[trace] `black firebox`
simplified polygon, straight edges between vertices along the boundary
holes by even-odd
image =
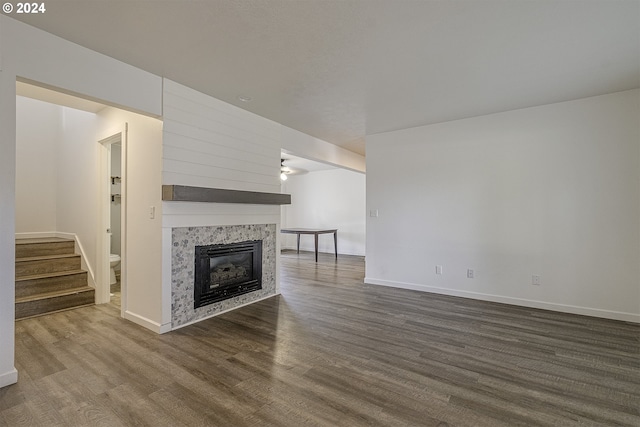
[[[262,289],[262,241],[247,241],[238,243],[201,246],[195,246],[195,275],[194,298],[194,308],[196,308],[227,299],[240,295]]]

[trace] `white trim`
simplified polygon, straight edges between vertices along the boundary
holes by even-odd
[[[81,255],[81,268],[88,272],[89,285],[95,288],[95,277],[93,269],[88,263],[86,254],[82,244],[76,233],[58,232],[50,231],[52,232],[27,232],[15,233],[15,239],[44,238],[49,238],[54,237],[74,240],[75,244],[75,253]]]
[[[161,324],[153,321],[130,311],[125,311],[123,317],[125,319],[137,324],[159,334],[162,334],[171,331],[171,324]]]
[[[15,233],[15,239],[20,239],[39,238],[43,238],[58,237],[57,232],[27,232]]]
[[[17,383],[18,379],[18,372],[14,367],[13,369],[0,375],[0,388],[13,384]]]
[[[108,303],[110,300],[110,288],[109,271],[110,267],[109,258],[110,252],[109,248],[110,238],[110,204],[106,201],[110,195],[109,176],[110,178],[110,158],[111,150],[110,146],[113,142],[114,136],[118,136],[122,133],[115,133],[108,137],[97,141],[98,145],[98,188],[96,189],[99,202],[97,206],[98,210],[98,218],[96,233],[96,289],[95,296],[96,304]]]
[[[281,239],[282,241],[281,232],[281,226],[280,222],[276,222],[276,233],[275,237],[276,241],[275,243],[276,245],[275,262],[276,260],[275,283],[275,289],[276,295],[280,294],[280,279],[281,257]]]
[[[128,122],[125,122],[122,127],[121,144],[121,208],[120,217],[121,228],[120,232],[121,248],[120,252],[121,260],[121,273],[120,277],[121,295],[121,317],[124,317],[127,310],[128,298],[128,237],[128,183]]]
[[[81,256],[81,268],[87,271],[89,276],[89,285],[95,288],[95,277],[93,269],[87,261],[87,257],[85,251],[81,242],[77,234],[73,233],[58,232],[56,237],[72,239],[75,241],[75,248]]]
[[[171,296],[172,292],[172,228],[162,228],[162,310],[161,319],[164,324],[171,324],[172,314],[172,307],[171,309],[172,300]]]
[[[395,282],[367,277],[365,277],[364,283],[368,284],[399,288],[440,294],[508,304],[527,307],[588,316],[631,322],[636,323],[640,323],[640,314],[613,311],[594,308],[569,305],[532,300],[459,290],[435,287],[426,285],[402,282]]]
[[[199,318],[187,323],[176,326],[170,330],[176,330],[188,326],[198,323],[204,320],[209,319],[230,311],[236,310],[242,307],[244,307],[273,297],[281,294],[277,291],[275,294],[266,296],[255,300],[250,301],[240,305],[232,307],[222,311],[213,313],[205,317]]]
[[[110,263],[109,259],[110,253],[110,201],[111,189],[109,183],[111,172],[111,144],[120,142],[122,148],[121,155],[122,166],[121,183],[121,299],[121,317],[126,312],[128,291],[127,286],[127,256],[126,249],[127,245],[126,232],[126,183],[128,124],[125,122],[109,130],[97,141],[99,149],[98,161],[99,179],[97,191],[99,195],[98,212],[99,219],[96,233],[97,237],[96,242],[96,304],[110,302]]]

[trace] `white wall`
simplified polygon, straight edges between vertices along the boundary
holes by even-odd
[[[95,114],[65,107],[60,107],[62,111],[62,124],[61,139],[56,151],[56,156],[52,159],[58,163],[58,170],[56,194],[57,203],[56,232],[76,234],[85,254],[87,263],[91,272],[95,272],[96,258],[96,239],[98,204],[98,197],[96,189],[98,188],[97,147],[96,129],[97,121]]]
[[[162,149],[162,122],[157,119],[113,108],[105,108],[98,113],[98,134],[105,137],[117,132],[127,124],[127,142],[124,156],[126,160],[123,175],[125,179],[122,190],[126,195],[126,204],[121,205],[125,211],[126,233],[126,240],[121,248],[123,253],[121,267],[123,286],[124,317],[157,332],[162,330],[162,311],[163,303],[161,266],[162,258],[162,203],[161,199]],[[155,207],[155,218],[150,217],[150,207]]]
[[[282,228],[338,228],[338,253],[363,256],[365,252],[365,232],[366,212],[365,197],[366,191],[364,174],[341,169],[312,172],[304,175],[292,175],[282,185],[282,192],[291,194],[293,204],[283,206]],[[319,236],[319,252],[334,253],[333,236],[329,235]],[[314,251],[314,241],[313,236],[301,236],[300,250]],[[295,235],[283,235],[282,248],[295,249],[297,244]]]
[[[56,230],[57,214],[57,179],[58,174],[57,153],[59,149],[62,130],[62,107],[40,101],[18,96],[16,100],[17,117],[16,126],[16,203],[15,207],[16,233],[39,232],[52,232]]]
[[[3,344],[0,348],[0,387],[17,382],[17,373],[14,366],[14,311],[15,291],[14,287],[15,259],[14,243],[15,233],[16,114],[16,78],[37,82],[46,86],[53,87],[72,94],[80,94],[107,104],[121,106],[151,115],[160,116],[162,112],[162,82],[161,78],[14,20],[4,15],[0,15],[0,318],[0,340]]]
[[[18,381],[18,373],[14,366],[14,360],[15,338],[14,334],[15,318],[15,206],[16,171],[16,90],[15,69],[8,63],[4,46],[7,34],[4,16],[0,15],[0,343],[0,388]]]
[[[619,93],[370,136],[367,140],[367,209],[379,209],[379,218],[368,218],[366,282],[633,321],[640,321],[640,92],[635,90]],[[532,275],[540,275],[542,285],[532,286]],[[475,279],[466,279],[468,268],[475,269]],[[435,275],[435,265],[443,265],[443,275]]]

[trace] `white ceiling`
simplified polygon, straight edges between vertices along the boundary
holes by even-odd
[[[640,0],[259,0],[161,1],[47,0],[45,14],[11,16],[86,47],[173,80],[316,137],[364,154],[364,135],[597,95],[640,87]],[[253,101],[243,104],[237,96],[250,96]]]

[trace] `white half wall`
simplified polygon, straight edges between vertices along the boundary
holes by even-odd
[[[366,188],[365,184],[366,178],[364,174],[342,169],[333,169],[313,172],[303,175],[292,175],[282,185],[282,192],[291,194],[292,201],[291,205],[284,205],[282,209],[282,228],[337,228],[338,254],[365,256],[365,239],[366,209],[365,200]],[[319,235],[319,252],[334,253],[333,235]],[[296,235],[287,234],[282,236],[282,248],[297,249]],[[301,236],[300,250],[314,251],[314,236]]]
[[[367,140],[367,209],[378,209],[379,218],[367,217],[367,245],[366,282],[630,321],[640,321],[640,93],[634,90],[596,97],[369,136]],[[540,285],[532,285],[532,275],[540,276]],[[474,269],[474,279],[467,278],[467,269]],[[442,275],[436,275],[436,265],[442,265]]]

